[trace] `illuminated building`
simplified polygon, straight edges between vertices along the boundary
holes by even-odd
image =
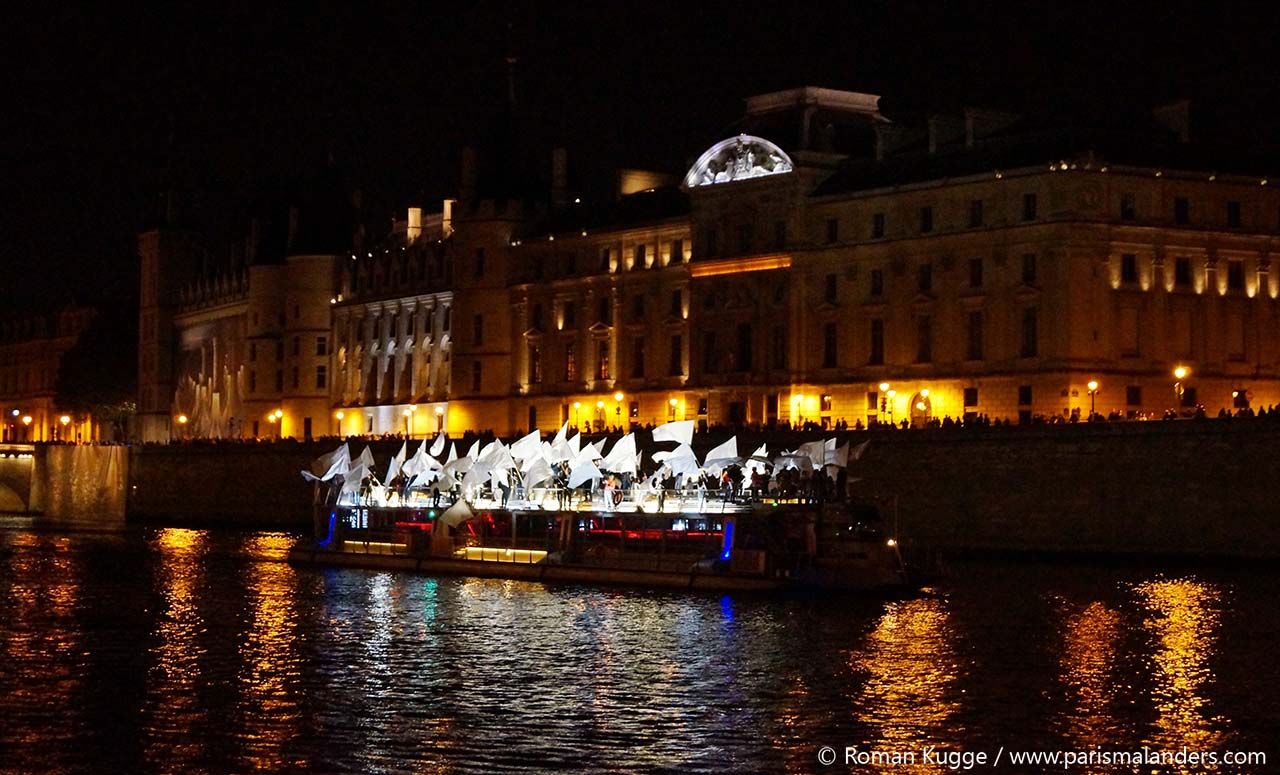
[[[156,423],[176,415],[253,417],[283,407],[282,435],[332,433],[429,433],[609,425],[693,419],[712,424],[923,422],[981,414],[1014,421],[1101,413],[1131,416],[1280,403],[1279,281],[1269,262],[1280,228],[1280,196],[1265,176],[1266,162],[1189,143],[1186,103],[1160,108],[1151,120],[1104,131],[1038,126],[1016,115],[969,109],[959,116],[900,121],[884,115],[877,95],[804,88],[749,98],[744,117],[679,177],[622,170],[613,200],[583,203],[569,193],[564,152],[550,153],[548,185],[499,153],[489,158],[465,151],[459,192],[435,215],[415,208],[378,244],[304,263],[295,260],[205,287],[200,305],[148,301],[148,236],[143,236],[143,329],[169,315],[173,334],[152,335],[154,372],[142,371],[142,403]],[[245,319],[257,286],[264,287],[258,329]],[[215,420],[207,432],[255,435],[249,425],[226,430]],[[292,381],[323,366],[328,380]],[[257,362],[257,393],[243,385]],[[256,339],[258,361],[241,354]]]
[[[57,405],[58,372],[63,353],[72,347],[94,319],[96,310],[70,304],[54,315],[32,315],[0,321],[0,411],[0,437],[5,441],[42,441],[97,438],[97,428],[91,419],[65,413]],[[69,417],[68,422],[60,422],[63,416]]]

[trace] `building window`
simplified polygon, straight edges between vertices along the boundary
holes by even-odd
[[[629,416],[632,420],[638,418],[639,414],[639,401],[631,401],[629,404]]]
[[[1134,385],[1126,386],[1126,406],[1142,406],[1142,390],[1141,386]]]
[[[1183,287],[1190,286],[1192,281],[1191,270],[1191,263],[1189,257],[1177,257],[1175,260],[1175,285]]]
[[[736,356],[736,371],[751,371],[754,365],[753,352],[753,331],[751,323],[739,323],[736,330],[737,349]]]
[[[610,378],[610,343],[606,340],[601,340],[597,342],[597,378],[601,380],[606,380]]]
[[[839,238],[839,220],[835,218],[829,218],[826,222],[826,242],[830,244],[838,242]]]
[[[708,398],[698,398],[697,415],[704,416],[708,414]]]
[[[837,275],[833,273],[829,273],[825,275],[824,294],[824,301],[829,304],[835,304],[837,295]]]
[[[1241,225],[1241,209],[1239,201],[1228,201],[1226,204],[1226,212],[1227,226],[1230,228],[1239,228]]]
[[[884,290],[883,273],[881,269],[872,269],[870,273],[870,283],[869,294],[873,297],[879,297],[883,295]]]
[[[969,284],[971,288],[981,288],[983,284],[983,258],[973,258],[969,260]]]
[[[641,336],[633,337],[632,348],[632,355],[631,374],[632,378],[643,378],[645,374],[645,337]]]
[[[933,229],[933,208],[930,206],[921,207],[920,214],[920,229],[921,233],[930,233]]]
[[[564,372],[564,381],[569,382],[576,381],[577,376],[576,363],[576,355],[575,344],[572,342],[566,342],[564,347],[565,351]]]
[[[1023,206],[1022,221],[1034,221],[1038,216],[1038,202],[1037,195],[1033,193],[1029,193],[1023,195]]]
[[[528,347],[529,373],[529,382],[532,384],[538,384],[542,381],[541,358],[540,347],[531,343]]]
[[[294,336],[292,340],[292,355],[296,356],[300,355],[300,336]]]
[[[785,326],[775,326],[773,329],[773,338],[771,350],[772,360],[772,368],[777,369],[782,369],[786,368],[787,362],[787,330]]]
[[[1122,193],[1120,203],[1120,218],[1124,221],[1132,221],[1136,220],[1136,196],[1132,193]]]
[[[969,212],[969,227],[974,228],[983,226],[984,219],[983,208],[983,200],[977,199],[970,201]]]
[[[543,308],[541,304],[533,304],[531,311],[531,327],[536,330],[541,330],[543,326]]]
[[[984,348],[983,336],[984,332],[984,315],[982,311],[971,311],[968,316],[968,328],[967,359],[973,361],[982,360],[984,356],[983,352]]]
[[[749,223],[744,223],[739,225],[738,230],[738,253],[747,253],[751,252],[754,241],[754,233],[753,224]]]
[[[473,361],[471,372],[471,388],[473,392],[477,393],[481,391],[482,373],[481,363],[478,361]]]
[[[926,316],[921,316],[916,320],[917,334],[917,348],[915,361],[918,363],[927,363],[932,361],[932,321],[930,317]]]
[[[679,263],[683,263],[684,259],[683,239],[676,239],[672,241],[670,251],[670,263],[676,264]]]
[[[328,354],[327,345],[327,336],[316,336],[316,345],[315,352],[316,356],[325,356]]]
[[[823,329],[823,360],[822,364],[824,368],[834,368],[837,364],[837,328],[835,323],[825,323]]]
[[[867,391],[866,396],[865,406],[867,413],[875,415],[879,410],[879,395],[878,391]]]
[[[963,406],[967,409],[976,408],[979,404],[978,388],[974,387],[966,387],[963,391]]]
[[[576,303],[569,301],[563,302],[563,312],[564,326],[567,328],[572,328],[576,326]]]
[[[632,297],[631,312],[631,317],[633,322],[640,322],[644,320],[645,314],[645,297],[641,294]]]
[[[678,289],[671,290],[670,301],[670,316],[674,318],[683,318],[683,306],[682,291]]]
[[[774,248],[780,250],[785,248],[787,241],[787,226],[785,220],[777,220],[774,224]]]
[[[717,339],[715,331],[705,331],[703,335],[703,371],[708,374],[714,374],[718,373],[717,352]]]
[[[1244,262],[1241,260],[1229,260],[1227,263],[1227,286],[1229,290],[1244,290]]]
[[[257,387],[256,370],[251,370],[249,373],[249,393],[256,393]]]
[[[885,217],[884,213],[874,213],[872,219],[871,237],[874,239],[883,238],[885,235]]]
[[[605,325],[612,325],[612,305],[610,299],[606,298],[601,298],[598,308],[598,318],[599,322]]]
[[[1033,394],[1031,385],[1020,385],[1018,388],[1018,406],[1030,406],[1032,403]]]
[[[869,330],[870,336],[868,365],[882,365],[884,362],[884,322],[880,319],[873,319],[869,321]]]
[[[1174,200],[1174,219],[1176,224],[1181,225],[1185,225],[1189,223],[1189,199],[1185,197],[1176,197]]]
[[[610,269],[610,248],[602,248],[600,253],[599,272],[608,272]]]
[[[819,403],[820,412],[828,413],[832,411],[833,401],[831,394],[822,394],[820,397],[820,405]]]
[[[1022,256],[1022,282],[1026,285],[1034,285],[1037,281],[1037,255],[1033,253],[1029,253]]]
[[[633,256],[633,263],[632,268],[637,270],[645,268],[646,254],[646,246],[643,244],[638,244],[634,247]]]
[[[683,363],[683,344],[681,335],[672,335],[670,338],[669,355],[669,363],[668,374],[671,376],[680,376],[684,374]]]
[[[477,313],[473,318],[473,345],[481,345],[483,341],[483,316]]]
[[[249,347],[249,352],[248,359],[251,361],[256,361],[257,357],[257,353],[256,342],[250,342]]]
[[[1036,308],[1032,307],[1024,309],[1022,317],[1021,338],[1020,356],[1026,358],[1038,356],[1038,312]]]
[[[1122,254],[1121,259],[1121,282],[1127,284],[1134,284],[1138,282],[1137,258],[1135,254]]]
[[[325,389],[327,386],[327,369],[325,365],[316,366],[315,375],[315,387],[318,389]]]
[[[932,289],[932,263],[923,263],[918,268],[918,289],[922,292],[930,292]]]

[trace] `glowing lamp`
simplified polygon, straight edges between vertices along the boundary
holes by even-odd
[[[335,418],[339,420],[340,420],[344,419],[345,415],[346,414],[342,411],[339,411],[335,412]]]
[[[883,382],[879,384],[879,390],[882,392],[887,392],[890,386],[888,382]]]
[[[33,418],[29,415],[23,415],[21,419],[22,423],[29,426],[32,422]]]
[[[671,398],[668,403],[671,407],[675,407],[676,406],[678,402],[676,398]]]
[[[619,402],[623,400],[624,395],[620,390],[619,392],[615,392],[614,396],[614,400]]]
[[[436,406],[434,411],[437,416],[442,415],[444,412],[444,408],[441,406]]]
[[[184,425],[190,420],[185,414],[180,414],[177,418],[177,423]],[[65,425],[69,418],[64,417],[63,424]]]
[[[1092,380],[1087,383],[1087,387],[1090,392],[1098,391],[1099,384],[1096,380]]]
[[[1173,373],[1175,377],[1180,380],[1184,378],[1189,374],[1189,370],[1185,367],[1179,366],[1175,368]]]
[[[926,388],[921,390],[920,395],[925,398],[929,397],[930,393],[929,389]]]
[[[69,415],[63,415],[59,418],[59,422],[64,426],[68,425],[70,423],[71,419]]]

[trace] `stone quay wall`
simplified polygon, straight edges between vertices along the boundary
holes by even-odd
[[[853,491],[896,499],[897,529],[906,545],[941,549],[1280,558],[1280,422],[1240,419],[840,433],[855,444],[871,439],[866,453],[849,470]],[[335,443],[281,444],[180,445],[133,447],[130,464],[129,516],[131,520],[309,529],[312,488],[298,473]],[[773,451],[817,435],[739,433],[739,452],[746,453],[765,441]],[[397,440],[372,443],[379,468],[401,443]],[[729,435],[713,433],[694,439],[700,454]],[[363,448],[363,441],[351,441],[353,455]]]

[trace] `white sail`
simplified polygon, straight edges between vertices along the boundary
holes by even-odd
[[[384,482],[391,482],[401,470],[407,454],[407,441],[405,441],[398,452],[392,457],[389,463],[387,473]]]
[[[808,442],[801,445],[796,454],[803,456],[808,457],[810,461],[810,468],[820,468],[825,464],[826,452],[825,443],[821,440]]]
[[[537,486],[542,483],[554,478],[554,473],[546,461],[539,458],[533,460],[533,464],[524,474],[525,484],[527,488],[532,488]]]
[[[589,460],[579,459],[572,469],[570,475],[568,483],[568,488],[575,488],[592,480],[601,478],[602,474],[595,464]]]
[[[567,439],[567,434],[569,426],[567,420],[557,433],[552,443],[553,446],[557,444],[565,442]]]
[[[321,481],[325,481],[340,473],[344,473],[350,466],[349,446],[345,442],[331,452],[317,458],[311,465],[311,473]]]
[[[690,445],[693,437],[695,422],[691,420],[670,422],[655,428],[652,432],[652,437],[654,442],[673,441],[682,444]]]
[[[722,467],[739,462],[736,436],[732,436],[726,441],[709,452],[703,464],[703,468]]]
[[[429,451],[431,455],[438,458],[444,450],[446,442],[446,435],[442,430],[433,442]]]
[[[511,445],[510,450],[510,454],[514,459],[523,461],[535,456],[540,452],[541,446],[541,441],[540,434],[536,429]]]
[[[478,438],[472,445],[468,451],[464,456],[474,461],[479,459],[479,451],[481,446],[481,442]]]
[[[453,462],[458,459],[457,442],[450,445],[450,451],[448,456],[445,462],[447,464]]]
[[[628,433],[615,443],[609,453],[604,457],[602,465],[603,469],[617,472],[630,471],[636,471],[637,464],[636,447],[634,433]]]
[[[439,523],[450,527],[456,527],[460,524],[474,517],[474,513],[468,504],[464,500],[460,499],[442,513],[439,518]]]

